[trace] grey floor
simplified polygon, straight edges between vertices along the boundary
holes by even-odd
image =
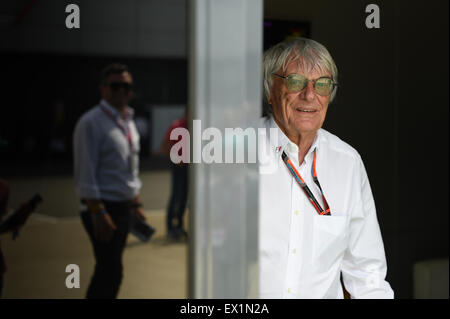
[[[37,211],[30,217],[17,239],[13,241],[10,234],[2,234],[0,238],[8,268],[5,278],[3,298],[83,298],[93,271],[94,261],[91,247],[78,215],[78,201],[75,195],[72,177],[50,177],[52,178],[12,179],[8,180],[11,187],[10,207],[14,208],[22,201],[32,196],[35,192],[39,192],[44,200]],[[153,171],[140,174],[144,185],[141,193],[148,221],[158,229],[151,241],[143,244],[133,235],[129,235],[124,257],[124,278],[118,298],[187,298],[187,242],[174,242],[166,240],[165,219],[165,210],[170,190],[170,171]],[[80,288],[67,289],[65,282],[68,275],[65,271],[67,264],[77,264],[80,269]]]

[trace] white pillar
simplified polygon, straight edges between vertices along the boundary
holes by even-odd
[[[258,172],[256,164],[201,164],[190,164],[190,223],[189,264],[189,298],[258,298]],[[202,130],[209,127],[219,128],[224,136],[225,128],[246,128],[261,115],[262,85],[261,74],[262,56],[263,0],[194,0],[189,2],[189,109],[190,119],[201,119]],[[190,125],[191,137],[193,131],[191,120]]]

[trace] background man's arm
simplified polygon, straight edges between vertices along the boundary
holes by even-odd
[[[105,242],[109,241],[112,237],[116,226],[109,215],[106,211],[100,198],[100,193],[96,179],[96,170],[98,166],[99,158],[99,139],[96,135],[95,129],[93,123],[84,120],[79,122],[75,128],[73,146],[74,144],[74,166],[76,189],[79,196],[86,201],[88,209],[91,214],[94,231],[94,236],[99,240]]]

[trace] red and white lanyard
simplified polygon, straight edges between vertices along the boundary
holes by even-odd
[[[299,173],[296,169],[286,153],[283,151],[282,155],[282,159],[297,182],[305,193],[311,203],[317,211],[319,215],[331,215],[330,209],[328,204],[326,200],[319,182],[317,177],[316,168],[316,149],[314,149],[314,156],[313,163],[311,168],[311,172],[313,179],[315,183],[318,187],[321,193],[325,209],[322,208],[305,182]]]
[[[124,134],[128,142],[130,149],[131,153],[133,150],[133,148],[132,135],[130,127],[125,122],[125,125],[122,125],[104,105],[100,105],[101,108],[104,113],[119,127]]]

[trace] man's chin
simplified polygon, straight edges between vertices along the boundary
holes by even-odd
[[[310,134],[315,133],[320,129],[320,126],[315,123],[305,123],[303,120],[302,123],[300,123],[296,122],[295,128],[298,133],[302,135]]]
[[[119,100],[117,101],[112,101],[111,104],[112,105],[116,108],[118,109],[122,109],[122,108],[127,106],[128,104],[128,100],[124,101],[125,100]]]

